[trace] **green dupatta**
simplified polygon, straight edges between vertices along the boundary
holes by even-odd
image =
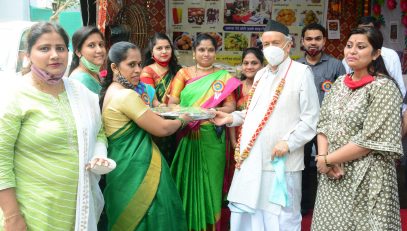
[[[104,193],[106,204],[106,212],[108,219],[108,230],[185,230],[186,228],[185,216],[181,204],[182,203],[170,175],[168,166],[162,158],[157,148],[151,140],[150,136],[147,132],[140,128],[132,121],[131,121],[122,128],[117,131],[108,138],[109,144],[108,152],[110,157],[116,161],[117,165],[116,169],[107,175],[106,180],[106,186]]]
[[[209,98],[213,96],[215,92],[212,88],[212,85],[216,80],[221,81],[227,86],[228,80],[234,79],[227,71],[223,70],[219,70],[215,72],[205,76],[196,78],[192,81],[187,83],[185,87],[182,91],[180,95],[180,106],[188,107],[189,106],[202,106]]]

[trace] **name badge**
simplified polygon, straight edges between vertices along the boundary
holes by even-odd
[[[143,94],[142,92],[141,98],[144,102],[146,105],[150,105],[150,98],[146,92],[144,92]]]
[[[321,85],[321,89],[325,92],[329,92],[331,90],[332,86],[332,82],[329,80],[325,80]]]
[[[220,80],[217,80],[213,82],[212,87],[213,90],[215,94],[214,97],[216,99],[218,99],[223,91],[225,86],[224,82]]]

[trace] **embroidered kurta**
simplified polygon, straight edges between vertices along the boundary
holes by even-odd
[[[94,112],[91,118],[95,121],[85,128],[82,123],[75,120],[75,112],[79,111],[72,108],[72,99],[76,105],[81,105],[78,99],[70,98],[68,91],[64,91],[56,98],[40,91],[22,80],[18,80],[17,86],[10,90],[0,110],[0,190],[15,187],[20,212],[23,214],[28,230],[38,231],[43,230],[79,230],[79,226],[88,230],[96,230],[96,223],[100,214],[103,201],[97,182],[92,173],[85,171],[85,164],[91,159],[87,157],[83,160],[81,156],[87,155],[92,156],[96,148],[99,155],[106,155],[106,138],[101,127],[100,118],[96,96],[79,84],[75,85],[66,79],[65,86],[73,91],[76,97],[90,97],[82,102],[93,102],[95,105],[85,105],[85,110],[78,115],[87,116],[86,112]],[[85,130],[87,134],[81,134],[79,138],[88,139],[88,134],[95,134],[85,143],[78,140],[78,127]],[[94,147],[97,141],[102,145],[98,148]],[[87,176],[82,178],[82,174]]]
[[[361,88],[354,90],[349,89],[344,83],[344,75],[334,83],[332,90],[324,99],[320,115],[317,132],[325,134],[328,140],[330,153],[351,142],[368,149],[373,150],[366,156],[344,164],[345,176],[339,180],[331,180],[325,175],[320,175],[318,185],[316,202],[313,215],[312,230],[317,231],[325,231],[335,230],[339,231],[356,230],[401,230],[400,225],[399,203],[395,165],[394,160],[402,155],[400,124],[400,108],[402,100],[400,92],[392,81],[381,76],[375,77],[375,81]]]

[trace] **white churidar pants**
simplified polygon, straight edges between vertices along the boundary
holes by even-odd
[[[301,231],[301,221],[302,219],[300,210],[301,208],[300,201],[301,203],[301,185],[302,175],[301,171],[293,172],[287,172],[286,175],[287,186],[290,202],[289,206],[285,207],[278,206],[282,209],[276,209],[276,205],[272,204],[268,201],[268,196],[270,193],[271,185],[274,173],[270,171],[263,171],[261,186],[262,190],[259,203],[259,208],[255,210],[255,214],[244,212],[245,213],[231,211],[231,231]]]

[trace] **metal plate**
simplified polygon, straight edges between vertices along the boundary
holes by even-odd
[[[166,107],[155,107],[157,108],[152,108],[152,111],[166,118],[169,118],[174,119],[178,117],[183,114],[187,114],[194,120],[203,120],[210,119],[215,117],[215,113],[212,111],[208,109],[196,107],[172,107],[174,108]]]

